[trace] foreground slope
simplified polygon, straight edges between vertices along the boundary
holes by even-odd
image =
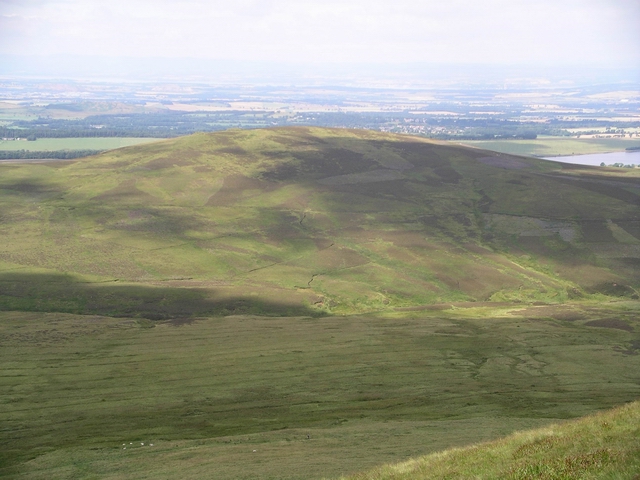
[[[519,480],[586,479],[636,479],[640,470],[640,404],[636,402],[626,406],[571,422],[542,429],[521,432],[500,440],[476,446],[446,451],[415,459],[400,464],[383,466],[371,471],[348,477],[349,480],[380,480],[387,479],[404,480],[458,478],[507,479]]]
[[[2,211],[0,258],[0,306],[5,309],[38,310],[142,316],[153,319],[231,313],[289,314],[350,313],[452,302],[485,301],[559,301],[592,295],[635,297],[640,283],[639,174],[627,169],[594,169],[444,145],[417,138],[362,131],[286,128],[202,134],[118,150],[72,163],[0,166],[0,204]]]
[[[450,448],[498,438],[510,433],[592,413],[640,399],[640,322],[638,301],[608,303],[586,303],[552,306],[488,306],[317,318],[293,317],[235,316],[157,321],[60,313],[0,312],[0,477],[49,480],[74,478],[135,479],[301,479],[333,477]]]

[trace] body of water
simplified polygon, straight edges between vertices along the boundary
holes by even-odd
[[[619,152],[595,154],[574,155],[570,156],[544,157],[543,159],[561,162],[574,164],[598,166],[604,162],[607,166],[617,163],[621,163],[625,165],[640,165],[640,151],[631,151],[629,152]]]

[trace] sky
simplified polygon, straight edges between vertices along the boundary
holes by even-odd
[[[131,58],[189,58],[217,61],[283,63],[305,65],[334,64],[338,65],[369,64],[392,67],[399,64],[520,65],[545,67],[570,66],[586,68],[640,68],[640,0],[263,0],[177,0],[0,0],[0,54],[19,55]]]

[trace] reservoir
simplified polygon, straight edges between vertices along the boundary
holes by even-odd
[[[640,151],[627,151],[625,152],[620,152],[593,154],[575,155],[570,156],[542,157],[543,159],[561,162],[574,164],[598,166],[603,162],[608,166],[617,163],[621,163],[625,165],[640,165]]]

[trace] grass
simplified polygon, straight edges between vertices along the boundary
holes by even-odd
[[[352,480],[413,479],[467,478],[506,479],[559,479],[570,478],[593,479],[635,479],[640,468],[640,404],[636,402],[625,406],[572,422],[531,431],[521,432],[501,440],[462,449],[451,450],[411,460],[401,464],[384,466],[368,472],[344,478]]]
[[[622,151],[629,147],[640,145],[640,139],[621,138],[583,139],[568,137],[540,137],[535,140],[510,140],[464,141],[463,144],[489,150],[516,155],[527,155],[543,157],[570,155],[604,153]]]
[[[584,296],[604,291],[606,282],[627,285],[631,297],[638,288],[637,269],[619,266],[629,257],[636,258],[640,232],[636,219],[638,171],[593,169],[522,159],[495,159],[491,153],[382,133],[300,128],[227,132],[197,135],[118,150],[74,162],[1,166],[0,199],[4,221],[0,226],[5,243],[0,249],[3,272],[21,268],[23,273],[65,274],[76,283],[117,281],[141,287],[171,281],[174,288],[202,283],[201,296],[211,302],[223,289],[225,298],[246,299],[242,291],[257,291],[256,308],[278,304],[284,292],[321,314],[351,314],[442,302],[475,301],[504,298],[512,300],[556,302],[567,298],[567,289],[578,289]],[[11,299],[0,292],[0,305],[40,310],[53,307],[50,287],[14,290]],[[77,313],[104,313],[85,297],[92,289],[79,289],[75,308],[58,306],[58,311]],[[145,303],[121,297],[124,315],[155,315]],[[371,172],[392,172],[381,177],[372,183]],[[209,315],[221,311],[209,308],[191,314]]]
[[[84,150],[107,150],[158,141],[157,139],[151,138],[117,137],[98,137],[94,138],[40,138],[34,141],[4,141],[0,140],[0,150],[5,151],[15,151],[19,150],[36,151]]]
[[[116,150],[73,162],[0,165],[0,425],[1,475],[11,478],[201,478],[214,472],[217,478],[315,478],[345,474],[455,446],[493,439],[511,432],[607,409],[639,398],[638,314],[640,224],[637,219],[639,172],[631,169],[592,168],[511,156],[408,137],[363,131],[293,128],[199,134]]]
[[[200,478],[207,472],[221,478],[315,478],[340,475],[446,448],[497,438],[510,432],[575,417],[637,399],[640,392],[637,303],[610,304],[573,304],[555,307],[486,306],[362,316],[324,318],[235,316],[150,322],[138,319],[62,314],[2,312],[0,330],[2,452],[4,461],[2,475],[12,478],[66,478],[96,476],[103,478],[172,478]],[[615,318],[622,322],[609,327],[586,325],[601,318]]]

